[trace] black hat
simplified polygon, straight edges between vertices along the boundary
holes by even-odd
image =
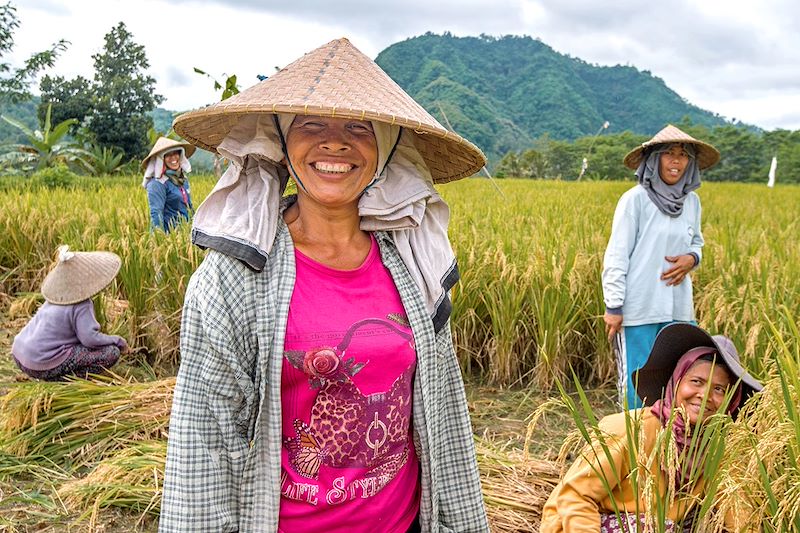
[[[679,359],[689,350],[700,347],[709,347],[715,349],[735,379],[740,379],[742,388],[742,405],[753,392],[762,390],[763,386],[742,367],[737,350],[730,339],[721,335],[712,336],[700,327],[686,323],[673,323],[660,330],[645,365],[634,373],[633,379],[639,396],[647,405],[651,405],[657,400],[663,397],[666,387]]]

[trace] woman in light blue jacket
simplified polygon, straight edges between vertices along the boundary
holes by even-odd
[[[700,199],[694,191],[700,186],[700,172],[719,162],[720,154],[713,146],[694,138],[669,124],[651,139],[625,156],[624,164],[635,171],[639,184],[623,194],[616,207],[609,242],[605,253],[602,280],[606,309],[604,320],[610,340],[615,344],[619,374],[620,403],[626,408],[642,407],[632,379],[633,373],[644,365],[659,330],[671,322],[695,322],[690,271],[699,265],[702,255],[701,210]]]

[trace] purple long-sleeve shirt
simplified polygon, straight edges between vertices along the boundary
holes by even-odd
[[[49,370],[58,366],[68,357],[73,347],[81,345],[91,349],[99,348],[109,345],[115,345],[123,351],[128,345],[122,337],[114,335],[107,335],[100,332],[100,326],[95,317],[92,299],[88,299],[76,304],[68,305],[57,305],[46,302],[41,306],[34,316],[15,338],[11,350],[14,357],[25,367],[32,370]]]

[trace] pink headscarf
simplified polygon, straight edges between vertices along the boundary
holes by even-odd
[[[677,385],[694,363],[705,355],[718,354],[717,349],[712,347],[697,347],[687,351],[678,361],[672,374],[666,386],[664,398],[656,401],[651,408],[651,412],[658,417],[664,427],[667,423],[673,410],[673,404]],[[673,432],[679,457],[683,456],[685,450],[691,443],[691,437],[687,437],[686,422],[683,416],[674,416],[673,421]],[[689,460],[688,464],[692,466],[689,471],[684,473],[683,463],[678,472],[678,482],[688,481],[689,475],[696,465],[701,464],[704,458],[702,454]],[[730,415],[738,408],[742,397],[742,387],[739,383],[725,412]],[[721,355],[715,364],[725,366]]]

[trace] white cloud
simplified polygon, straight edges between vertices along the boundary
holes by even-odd
[[[800,129],[798,97],[800,93],[800,9],[793,0],[766,0],[758,3],[741,0],[671,0],[655,4],[631,0],[592,2],[588,0],[413,0],[397,1],[341,0],[334,4],[321,0],[296,1],[274,0],[141,0],[135,3],[121,0],[27,0],[15,3],[22,24],[15,34],[16,47],[9,60],[18,62],[62,37],[72,42],[52,72],[68,77],[93,75],[92,55],[103,49],[103,36],[120,21],[124,21],[137,43],[144,44],[159,93],[167,97],[163,105],[171,109],[189,109],[218,99],[210,80],[192,72],[196,66],[223,80],[223,74],[237,74],[242,88],[257,83],[256,74],[268,74],[327,41],[345,36],[371,58],[394,42],[430,31],[438,33],[449,31],[456,35],[531,35],[561,52],[599,65],[629,64],[659,77],[683,97],[704,109],[768,128]]]

